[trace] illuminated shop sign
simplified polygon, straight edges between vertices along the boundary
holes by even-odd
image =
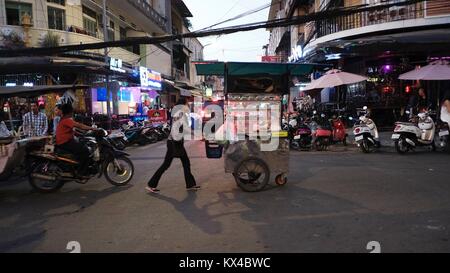
[[[126,71],[122,68],[123,66],[123,61],[121,59],[111,58],[110,59],[110,70],[118,72],[125,73]]]
[[[160,90],[162,87],[162,78],[161,73],[152,70],[145,67],[140,67],[140,73],[141,87],[147,87]]]

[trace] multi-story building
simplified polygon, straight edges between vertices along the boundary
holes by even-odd
[[[274,18],[275,14],[282,14],[283,18],[289,18],[338,8],[355,9],[363,7],[375,8],[368,11],[356,11],[349,15],[336,14],[325,19],[318,20],[288,28],[280,28],[271,32],[270,48],[273,54],[284,54],[283,49],[290,49],[288,61],[301,62],[328,63],[347,71],[369,76],[369,82],[355,85],[349,86],[339,99],[332,94],[327,96],[331,102],[347,102],[348,107],[357,107],[369,103],[374,110],[386,113],[396,113],[405,105],[412,86],[418,83],[397,81],[398,74],[412,69],[416,66],[426,64],[431,59],[449,56],[450,36],[450,1],[444,0],[418,1],[405,5],[406,0],[383,1],[377,0],[291,0],[283,1],[282,5],[274,5],[270,13],[270,18]],[[429,92],[430,103],[438,101],[437,92]],[[390,115],[381,115],[387,124],[398,117]],[[433,83],[426,83],[428,91],[436,88]],[[397,4],[386,8],[386,4]],[[449,83],[441,83],[442,87]],[[289,41],[290,46],[285,45]]]
[[[192,44],[192,50],[182,42],[180,47],[177,43],[170,43],[146,45],[136,45],[120,48],[81,51],[47,56],[4,58],[0,59],[0,86],[29,84],[38,85],[47,85],[76,84],[90,85],[93,89],[78,90],[80,97],[91,102],[86,103],[86,111],[105,113],[106,102],[96,103],[100,98],[104,99],[105,80],[108,75],[110,83],[108,87],[113,95],[114,114],[135,114],[143,100],[138,95],[141,81],[139,74],[143,66],[154,85],[146,86],[145,92],[152,94],[145,97],[147,106],[163,104],[171,106],[161,95],[175,89],[171,82],[184,76],[191,85],[196,83],[190,67],[191,57],[201,59],[202,51],[201,45],[189,39],[188,44]],[[151,0],[107,0],[106,37],[104,33],[103,0],[0,0],[0,48],[11,49],[27,47],[48,47],[120,40],[133,37],[152,37],[188,31],[186,18],[192,16],[183,1]],[[128,89],[127,94],[123,90]]]
[[[268,51],[268,56],[276,56],[277,61],[282,62],[287,62],[291,51],[291,33],[288,27],[278,27],[269,29],[270,33],[269,43],[267,53]],[[284,19],[288,17],[286,7],[289,7],[290,1],[282,0],[273,0],[269,13],[269,21],[280,19]]]
[[[203,60],[203,46],[197,38],[183,38],[172,42],[173,57],[172,68],[172,76],[175,84],[180,90],[171,94],[170,97],[171,104],[175,103],[179,96],[185,96],[189,97],[196,96],[203,96],[202,88],[203,78],[196,75],[196,71],[194,62]],[[193,16],[191,12],[182,0],[171,0],[172,4],[171,20],[172,24],[172,32],[174,35],[186,33],[190,32],[191,24],[189,18]]]

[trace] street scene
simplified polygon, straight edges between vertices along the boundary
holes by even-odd
[[[416,253],[450,253],[450,1],[300,0],[214,1],[186,0],[25,0],[0,0],[0,221],[0,253]]]

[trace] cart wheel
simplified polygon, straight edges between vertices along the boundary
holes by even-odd
[[[269,182],[270,176],[270,172],[269,168],[266,163],[262,160],[257,158],[248,158],[238,164],[234,172],[234,176],[237,184],[241,189],[247,192],[257,192],[262,190],[266,187]]]
[[[286,174],[281,174],[277,176],[275,180],[275,181],[278,186],[282,186],[286,185],[288,181],[286,176],[284,175]]]

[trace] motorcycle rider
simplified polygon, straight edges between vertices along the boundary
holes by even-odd
[[[78,175],[81,177],[85,177],[87,172],[89,155],[89,151],[87,147],[74,139],[74,127],[83,130],[96,130],[96,129],[74,121],[73,118],[73,106],[69,103],[61,106],[62,116],[60,121],[56,130],[56,145],[61,149],[68,152],[72,153],[80,162],[78,170]]]
[[[417,94],[412,95],[409,100],[409,102],[407,108],[409,110],[410,114],[409,113],[409,118],[411,118],[419,113],[426,111],[431,105],[429,104],[427,96],[424,88],[420,87],[418,90]]]

